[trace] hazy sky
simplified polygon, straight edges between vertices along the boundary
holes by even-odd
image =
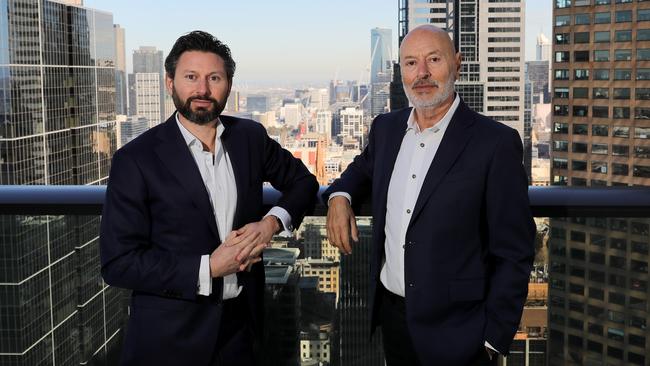
[[[230,46],[237,65],[235,80],[237,84],[256,83],[283,86],[294,85],[299,82],[311,83],[327,81],[336,77],[342,80],[356,79],[367,80],[369,72],[370,44],[370,29],[376,27],[392,29],[394,41],[393,52],[396,58],[398,0],[217,0],[85,0],[85,6],[111,12],[115,22],[125,28],[126,42],[127,69],[131,69],[132,51],[140,46],[155,46],[163,51],[165,57],[177,38],[188,31],[199,29],[210,32]],[[526,59],[535,59],[535,37],[542,29],[550,39],[551,25],[552,0],[528,0],[526,12]]]

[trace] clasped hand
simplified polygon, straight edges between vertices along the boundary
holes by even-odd
[[[231,231],[224,242],[215,249],[210,256],[210,270],[212,278],[221,277],[248,269],[254,264],[260,261],[262,252],[269,244],[273,235],[279,228],[276,219],[272,216],[268,216],[260,221],[248,224],[237,230]]]

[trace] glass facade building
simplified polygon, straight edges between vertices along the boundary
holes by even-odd
[[[105,185],[116,144],[115,131],[115,47],[112,14],[44,0],[0,0],[0,185]],[[99,217],[30,216],[2,215],[0,222],[0,365],[75,364],[104,359],[116,345],[125,311],[120,290],[104,286],[99,271],[98,231]]]
[[[638,0],[555,0],[553,18],[554,31],[552,85],[552,183],[556,185],[583,186],[646,186],[650,185],[650,129],[650,98],[646,92],[649,87],[650,61],[648,57],[650,26],[650,2]],[[549,252],[550,267],[549,314],[549,364],[590,365],[646,365],[649,361],[648,355],[650,332],[646,325],[650,318],[648,314],[648,272],[650,233],[650,222],[647,218],[631,219],[609,218],[573,218],[551,220]]]

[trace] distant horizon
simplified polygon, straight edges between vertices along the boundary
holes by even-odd
[[[182,2],[170,2],[162,6],[154,0],[139,0],[135,2],[127,0],[85,0],[83,6],[111,13],[115,24],[125,29],[125,52],[127,72],[132,72],[132,52],[142,46],[152,46],[162,51],[165,58],[176,38],[192,30],[200,29],[210,32],[230,47],[237,65],[234,81],[236,87],[242,88],[327,86],[330,80],[357,80],[368,83],[370,63],[370,33],[372,28],[386,28],[392,31],[392,58],[397,62],[397,20],[398,4],[396,0],[359,0],[352,2],[341,0],[313,1],[307,6],[299,0],[287,0],[279,3],[257,0],[242,2],[223,2],[195,1],[190,4]],[[525,12],[525,61],[535,61],[535,41],[541,30],[550,39],[549,33],[552,29],[552,2],[527,1]]]

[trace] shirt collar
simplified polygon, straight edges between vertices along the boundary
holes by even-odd
[[[451,106],[444,116],[433,126],[429,128],[425,129],[425,131],[430,131],[437,132],[441,130],[445,131],[447,126],[451,120],[460,103],[460,98],[457,92],[454,100]],[[407,122],[407,126],[406,131],[413,129],[417,133],[422,132],[419,127],[415,119],[415,108],[412,108]]]
[[[187,146],[190,147],[197,144],[203,148],[201,143],[199,139],[190,132],[180,121],[178,115],[178,111],[175,115],[175,119]],[[219,118],[217,120],[217,127],[215,139],[215,146],[217,146],[216,141],[220,139],[225,129]]]

